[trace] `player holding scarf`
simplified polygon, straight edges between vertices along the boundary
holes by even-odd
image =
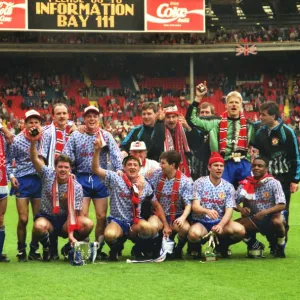
[[[177,106],[170,104],[163,109],[165,116],[165,134],[164,151],[174,150],[181,154],[181,161],[179,166],[179,170],[184,174],[190,178],[190,171],[187,158],[185,154],[190,152],[185,132],[183,127],[179,120],[179,112]]]
[[[251,171],[250,155],[248,153],[248,148],[253,144],[255,136],[255,129],[253,124],[247,122],[242,112],[242,108],[243,100],[241,94],[235,91],[228,94],[226,98],[226,106],[227,110],[222,115],[221,119],[216,117],[204,118],[199,118],[197,115],[197,108],[204,95],[206,94],[207,90],[206,85],[200,84],[196,90],[196,95],[190,120],[195,126],[204,131],[209,132],[210,140],[209,140],[211,152],[219,152],[223,157],[225,161],[225,166],[222,178],[236,186],[239,184],[237,183],[250,175]]]
[[[99,155],[103,145],[100,138],[95,140],[95,149],[92,166],[93,172],[103,180],[105,185],[110,189],[110,215],[108,218],[108,224],[104,232],[104,236],[105,240],[110,247],[109,260],[117,262],[119,253],[123,250],[123,245],[128,237],[136,243],[133,250],[133,255],[137,256],[137,252],[141,253],[144,252],[145,246],[151,243],[153,239],[157,237],[157,229],[151,225],[148,221],[144,220],[141,215],[141,207],[143,202],[149,199],[157,210],[162,214],[162,209],[158,202],[152,200],[153,192],[151,187],[148,182],[143,179],[139,174],[141,166],[140,160],[136,157],[132,156],[125,157],[123,161],[123,174],[121,177],[115,172],[103,169],[99,164]]]
[[[93,221],[81,215],[83,196],[82,187],[71,175],[71,159],[65,155],[59,155],[55,160],[55,169],[45,166],[44,161],[39,159],[36,147],[36,141],[32,138],[30,149],[30,156],[36,171],[40,174],[42,182],[42,187],[41,208],[39,213],[35,215],[34,232],[43,246],[43,261],[50,261],[52,257],[51,252],[51,245],[50,234],[54,232],[58,236],[70,239],[63,249],[66,257],[71,248],[77,241],[81,241],[85,239],[93,229]]]
[[[181,156],[178,152],[171,150],[162,153],[160,157],[160,164],[161,168],[153,172],[149,179],[155,193],[155,198],[162,206],[164,213],[163,215],[159,214],[150,217],[149,220],[150,224],[156,228],[164,231],[164,235],[173,238],[178,233],[178,243],[175,249],[175,255],[178,259],[182,257],[182,250],[185,244],[188,231],[190,226],[187,219],[191,211],[191,203],[193,195],[193,185],[192,180],[185,175],[178,169],[181,160]]]
[[[39,150],[39,154],[45,158],[48,166],[54,167],[54,161],[56,157],[62,153],[64,147],[68,140],[71,133],[76,130],[76,126],[72,122],[68,121],[69,116],[68,112],[68,108],[66,104],[62,103],[58,103],[54,105],[52,110],[53,120],[52,124],[43,128],[43,132],[42,136],[41,145]]]
[[[52,124],[43,128],[41,143],[39,153],[46,161],[48,166],[54,168],[54,162],[57,157],[63,152],[64,147],[68,140],[70,135],[76,128],[73,122],[69,121],[68,106],[64,103],[57,103],[53,105],[52,112],[52,116],[53,120]],[[57,237],[54,234],[50,235],[51,245],[51,259],[55,260],[59,259],[58,255],[57,244]]]

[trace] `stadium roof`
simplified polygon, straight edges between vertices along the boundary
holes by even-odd
[[[255,25],[275,25],[279,26],[292,25],[300,25],[300,0],[206,0],[206,5],[207,25],[210,26],[213,24],[217,26],[231,27]]]

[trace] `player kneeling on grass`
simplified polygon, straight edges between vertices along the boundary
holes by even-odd
[[[51,256],[50,249],[50,240],[49,235],[54,232],[58,236],[69,239],[69,242],[62,248],[62,254],[66,257],[74,244],[78,241],[81,241],[88,237],[93,228],[93,221],[81,215],[80,214],[82,209],[83,197],[83,193],[81,185],[71,176],[71,161],[69,157],[65,155],[59,155],[55,160],[55,169],[45,166],[44,161],[38,157],[36,146],[36,142],[33,137],[31,140],[30,157],[35,168],[41,177],[42,185],[42,192],[40,212],[34,216],[34,234],[38,237],[40,242],[43,246],[43,261],[50,261]]]
[[[190,225],[187,219],[191,211],[191,204],[193,193],[193,183],[191,178],[189,178],[180,171],[178,169],[181,159],[181,155],[176,151],[172,150],[164,152],[160,155],[160,165],[161,169],[156,170],[149,176],[149,180],[155,192],[155,198],[161,205],[163,209],[163,213],[159,214],[156,210],[156,214],[149,218],[149,223],[159,231],[163,230],[165,235],[169,236],[172,240],[177,233],[178,238],[178,242],[174,250],[174,258],[182,258],[182,250],[187,240],[187,235]]]
[[[219,251],[222,257],[228,257],[228,246],[242,240],[245,234],[245,228],[240,224],[231,220],[234,207],[235,209],[234,186],[222,178],[224,167],[224,158],[218,153],[213,151],[208,163],[209,176],[201,177],[194,182],[194,194],[192,206],[193,215],[192,216],[193,224],[190,228],[188,235],[188,239],[190,243],[189,248],[190,252],[195,259],[201,257],[201,239],[211,231],[215,232],[218,236],[220,242],[219,249],[215,249]]]
[[[286,203],[285,197],[280,182],[268,174],[268,160],[261,157],[254,159],[252,166],[252,170],[253,176],[250,176],[241,182],[236,194],[237,210],[242,214],[242,218],[235,220],[246,228],[246,236],[244,240],[248,246],[248,257],[253,258],[263,256],[264,245],[256,240],[256,233],[259,232],[264,235],[276,237],[274,250],[275,248],[274,256],[284,258],[285,254],[284,250],[285,246],[285,235],[286,237],[285,220],[282,212],[284,211]]]
[[[100,139],[96,139],[94,143],[94,154],[92,164],[93,173],[99,177],[110,190],[110,215],[108,218],[108,224],[105,229],[104,234],[104,238],[110,248],[109,260],[117,262],[119,253],[123,250],[126,239],[131,237],[136,243],[136,247],[140,248],[147,244],[151,240],[157,236],[157,231],[145,220],[141,218],[141,207],[144,201],[148,199],[152,199],[153,193],[151,186],[145,181],[143,176],[139,176],[141,165],[140,160],[133,156],[128,156],[123,159],[123,174],[121,177],[115,172],[103,169],[99,165],[99,155],[101,151],[102,144]],[[159,204],[154,201],[153,204],[156,209],[161,210]]]

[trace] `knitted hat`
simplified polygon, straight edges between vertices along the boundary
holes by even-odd
[[[208,165],[212,165],[211,164],[219,162],[224,164],[224,160],[222,156],[217,152],[212,152],[208,162]]]

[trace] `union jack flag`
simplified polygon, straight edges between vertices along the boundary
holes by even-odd
[[[236,56],[244,55],[245,56],[249,56],[249,54],[256,55],[257,53],[257,47],[254,43],[254,45],[250,45],[246,44],[247,45],[237,45],[236,48]]]

